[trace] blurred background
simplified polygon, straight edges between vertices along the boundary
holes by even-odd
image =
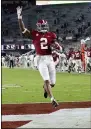
[[[16,9],[18,6],[22,6],[23,8],[23,13],[22,11],[23,16],[23,20],[25,24],[25,25],[29,30],[32,26],[32,29],[36,29],[36,24],[38,20],[42,19],[47,20],[49,24],[50,30],[51,31],[56,33],[58,42],[63,46],[63,50],[66,55],[67,60],[68,59],[69,51],[72,49],[74,49],[74,51],[79,50],[81,50],[81,43],[80,43],[82,39],[86,39],[88,36],[90,40],[91,39],[91,2],[86,2],[88,1],[83,2],[79,2],[71,1],[70,2],[66,1],[43,1],[27,0],[23,1],[19,0],[13,1],[15,0],[7,0],[9,1],[2,0],[1,17],[2,30],[1,33],[2,33],[1,37],[1,53],[4,59],[2,60],[9,60],[9,55],[11,55],[11,54],[16,58],[18,57],[17,61],[18,59],[19,61],[19,57],[22,57],[22,53],[23,54],[27,55],[27,53],[33,54],[34,58],[35,56],[35,49],[32,43],[32,40],[24,37],[23,36],[20,30],[17,17]],[[87,41],[86,44],[86,48],[90,48],[91,46],[91,40]],[[89,49],[87,53],[91,53],[91,49]],[[29,61],[29,59],[25,59],[28,61]],[[91,56],[90,59],[91,61]]]
[[[90,36],[91,36],[91,4],[90,2],[82,3],[75,3],[65,4],[39,5],[35,5],[39,3],[38,2],[30,0],[23,1],[19,0],[13,1],[15,0],[9,1],[2,0],[2,7],[1,11],[2,11],[1,15],[2,21],[1,19],[2,25],[2,51],[4,51],[8,53],[12,52],[11,51],[15,53],[23,53],[28,52],[31,48],[31,46],[32,40],[24,38],[22,38],[22,35],[19,28],[16,11],[16,7],[19,6],[23,6],[23,19],[25,24],[28,29],[32,27],[32,28],[36,29],[36,24],[37,20],[42,19],[44,19],[48,21],[50,27],[50,31],[52,31],[56,33],[57,35],[58,41],[62,43],[67,50],[70,46],[71,44],[74,48],[75,47],[80,44],[79,43],[80,39]],[[45,4],[45,1],[41,1],[41,4]],[[49,2],[48,0],[47,3]]]

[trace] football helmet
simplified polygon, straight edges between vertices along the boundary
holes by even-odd
[[[42,32],[44,33],[49,31],[49,26],[47,21],[45,20],[39,20],[36,25],[37,27],[37,31]]]

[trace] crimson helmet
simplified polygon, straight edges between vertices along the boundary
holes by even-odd
[[[36,25],[37,25],[37,29],[39,32],[43,32],[44,33],[49,31],[49,26],[47,21],[45,20],[39,20]]]

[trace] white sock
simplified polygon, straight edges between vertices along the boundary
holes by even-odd
[[[54,97],[51,97],[51,101],[55,100],[54,99]]]

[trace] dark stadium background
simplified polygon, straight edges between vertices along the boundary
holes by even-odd
[[[2,43],[1,49],[2,47],[2,53],[13,53],[17,54],[19,53],[21,54],[27,52],[31,50],[31,46],[32,40],[28,39],[22,35],[19,29],[18,21],[17,20],[16,7],[18,6],[22,6],[23,8],[23,19],[25,24],[28,28],[28,30],[31,26],[34,28],[36,28],[36,23],[39,18],[42,19],[47,19],[49,23],[50,27],[50,30],[56,33],[59,43],[61,42],[64,47],[67,48],[71,46],[74,47],[76,43],[77,45],[81,39],[91,35],[91,3],[85,3],[71,4],[53,5],[42,5],[44,6],[37,5],[36,7],[36,1],[34,0],[15,0],[17,1],[11,0],[2,0],[1,5],[2,9],[1,10],[1,16],[2,32],[1,39]],[[30,12],[32,11],[33,13]]]

